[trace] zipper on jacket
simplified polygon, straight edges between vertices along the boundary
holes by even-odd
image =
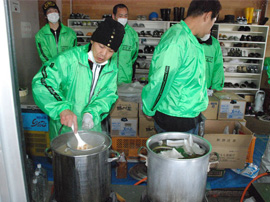
[[[117,67],[119,70],[119,52],[121,51],[118,51],[117,54]]]
[[[151,109],[152,112],[159,101],[161,97],[165,87],[168,77],[170,66],[166,66],[165,69],[164,75],[161,87],[157,97],[153,106]]]
[[[97,81],[98,82],[99,79],[105,75],[113,72],[114,70],[111,71],[109,72],[107,72],[101,75],[101,71],[100,74],[98,75],[98,80]],[[91,85],[90,96],[89,96],[89,102],[88,102],[88,106],[90,103],[93,96],[94,95],[94,92],[93,92],[93,95],[91,96],[92,86]],[[100,93],[100,89],[99,92],[97,93],[97,96]],[[102,71],[102,70],[101,70]]]

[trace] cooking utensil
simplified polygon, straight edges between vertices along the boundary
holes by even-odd
[[[93,153],[96,151],[98,151],[104,147],[105,140],[103,136],[101,136],[97,133],[92,131],[78,131],[79,134],[83,141],[90,145],[89,149],[82,150],[78,150],[77,147],[78,144],[77,141],[76,137],[73,135],[70,137],[66,144],[68,149],[74,154],[83,155],[91,153],[89,152]]]
[[[73,139],[75,143],[77,143],[76,139],[72,131],[60,135],[53,139],[50,144],[51,156],[53,164],[54,187],[55,197],[56,202],[83,202],[87,201],[96,202],[107,202],[110,196],[111,190],[111,162],[116,161],[120,158],[120,154],[116,151],[110,150],[112,143],[111,138],[107,135],[102,133],[91,131],[83,131],[84,130],[78,132],[82,139],[89,144],[93,145],[94,149],[87,151],[76,150],[75,154],[66,144]],[[100,147],[95,147],[101,143],[102,143]]]
[[[211,144],[205,139],[199,136],[193,135],[193,142],[198,144],[202,148],[204,148],[206,152],[203,156],[187,159],[175,159],[166,157],[158,154],[154,151],[161,147],[159,143],[170,140],[174,141],[187,139],[192,134],[175,132],[167,132],[154,135],[149,138],[146,143],[146,147],[139,148],[138,153],[139,156],[146,159],[147,171],[147,195],[150,202],[191,202],[202,202],[205,195],[205,191],[207,179],[207,173],[211,164],[219,162],[217,161],[213,162],[209,162],[209,159],[212,148]],[[147,156],[143,155],[141,152],[142,148],[147,150]],[[165,149],[170,149],[165,147],[161,146]]]
[[[73,131],[75,136],[77,139],[78,144],[77,145],[77,150],[82,150],[89,149],[92,147],[90,145],[85,142],[81,139],[79,134],[78,133],[77,131],[75,134],[74,129],[74,125],[71,126],[73,127],[71,127]]]

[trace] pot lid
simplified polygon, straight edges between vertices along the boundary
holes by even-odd
[[[111,140],[109,136],[105,134],[97,132],[91,131],[78,131],[79,135],[80,135],[81,139],[91,146],[91,149],[85,150],[77,150],[76,148],[77,144],[77,140],[73,132],[65,133],[58,136],[51,141],[51,148],[53,151],[58,153],[62,155],[71,156],[81,156],[99,153],[105,150],[111,146]]]

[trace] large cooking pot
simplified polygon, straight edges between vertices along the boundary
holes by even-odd
[[[110,137],[102,133],[94,132],[79,131],[81,138],[87,143],[94,146],[92,149],[85,151],[76,151],[68,146],[68,143],[74,141],[74,133],[72,132],[63,134],[58,136],[51,141],[50,148],[52,152],[54,181],[55,198],[57,202],[98,202],[103,202],[108,200],[111,192],[111,162],[120,158],[119,153],[110,149],[112,142]],[[109,158],[111,153],[115,153],[115,157]],[[47,149],[47,155],[50,155],[49,151]]]
[[[207,173],[211,163],[217,163],[217,161],[209,163],[209,158],[212,148],[211,144],[205,139],[199,136],[194,135],[185,133],[173,132],[169,132],[165,133],[162,133],[152,136],[147,140],[146,147],[141,147],[138,151],[138,155],[146,159],[147,169],[147,197],[152,202],[202,202],[205,193],[207,178]],[[198,144],[202,148],[206,149],[206,153],[200,157],[188,159],[178,159],[165,157],[152,151],[162,142],[169,140],[180,140],[187,139],[191,135],[193,138],[193,142]],[[141,152],[143,148],[147,149],[147,156],[143,155]]]

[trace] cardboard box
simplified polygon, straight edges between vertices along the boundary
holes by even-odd
[[[138,128],[138,119],[136,118],[130,118],[122,117],[124,118],[118,117],[111,117],[111,136],[120,136],[135,137],[137,136]]]
[[[218,111],[218,107],[219,101],[216,97],[212,96],[207,97],[209,98],[209,101],[207,109],[203,112],[202,113],[206,119],[215,120],[217,119]]]
[[[139,104],[139,116],[145,116],[144,112],[143,114],[143,108],[142,110],[143,106],[143,103],[141,101]]]
[[[50,147],[50,145],[49,132],[37,131],[24,131],[24,135],[26,144],[26,148],[27,154],[35,156],[45,156],[45,152],[44,154],[45,149]]]
[[[154,126],[154,121],[153,117],[152,119],[145,118],[147,117],[145,115],[141,115],[139,118],[139,131],[138,136],[141,137],[149,137],[153,135],[157,134],[157,133]]]
[[[114,107],[110,113],[110,116],[113,117],[121,117],[134,118],[138,117],[138,103],[132,102],[125,102],[120,99],[119,98],[116,102]]]
[[[238,121],[244,126],[246,126],[247,121],[244,119]]]
[[[255,96],[253,95],[245,95],[244,97],[246,101],[247,102],[254,103],[255,99]]]
[[[233,120],[237,120],[244,119],[246,103],[246,100],[243,98],[234,93],[230,92],[217,92],[213,95],[219,99],[219,103],[218,118],[220,120],[229,119]]]
[[[34,110],[32,110],[29,112],[23,111],[22,114],[23,126],[24,130],[31,131],[41,131],[48,132],[49,130],[49,119],[47,115],[41,112],[39,113],[35,113]]]
[[[233,134],[234,129],[235,125],[240,123],[237,121],[233,121],[211,120],[205,120],[205,133],[204,138],[208,140],[212,146],[212,152],[217,152],[220,158],[219,163],[215,165],[215,168],[222,169],[228,168],[235,169],[237,168],[242,169],[245,165],[249,147],[253,137],[253,133],[249,129],[244,126],[240,124],[240,134]],[[222,134],[226,126],[229,126],[229,134]]]

